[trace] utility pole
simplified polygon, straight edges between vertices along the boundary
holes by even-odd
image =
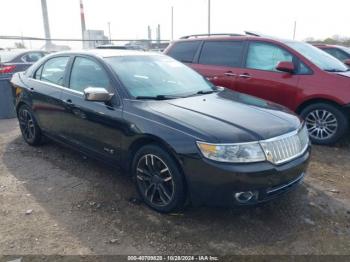
[[[147,29],[148,31],[148,41],[149,39],[151,43],[152,37],[152,31],[150,26],[149,24]]]
[[[298,22],[294,21],[294,25],[293,36],[293,40],[295,40],[296,30],[297,23]]]
[[[174,35],[174,8],[172,5],[171,10],[171,41],[173,41]]]
[[[41,0],[42,10],[43,20],[45,36],[46,40],[46,44],[45,45],[48,50],[51,45],[51,38],[49,24],[48,16],[47,5],[46,0]]]
[[[211,33],[211,5],[210,0],[208,0],[208,35],[212,34]]]
[[[85,21],[84,9],[83,5],[83,1],[81,0],[80,1],[80,9],[81,25],[82,35],[82,39],[84,39],[84,35],[86,30]]]
[[[109,35],[109,39],[110,45],[112,43],[111,40],[112,39],[111,36],[111,22],[108,22],[108,29]]]
[[[160,45],[161,33],[160,24],[158,24],[156,30],[156,36],[157,34],[156,39],[158,46]]]

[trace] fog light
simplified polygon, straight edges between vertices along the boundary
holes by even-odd
[[[239,192],[235,193],[234,198],[235,196],[236,201],[243,204],[248,202],[252,200],[252,199],[257,197],[257,192],[247,191],[243,192]]]

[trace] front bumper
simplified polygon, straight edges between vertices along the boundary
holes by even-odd
[[[243,204],[255,204],[267,201],[273,199],[294,188],[303,180],[308,165],[310,154],[310,146],[307,151],[301,156],[291,161],[281,165],[274,165],[268,162],[245,164],[231,164],[219,163],[204,159],[186,157],[183,161],[183,167],[186,177],[192,204],[195,206],[205,205],[210,206],[229,206],[242,205],[242,203],[236,200],[235,194],[240,192],[251,191],[256,195],[248,202]]]

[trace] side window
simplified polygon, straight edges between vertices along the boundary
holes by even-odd
[[[173,47],[169,51],[168,55],[182,62],[192,63],[192,62],[200,44],[200,41],[189,41],[187,42],[179,42],[175,43]]]
[[[241,64],[241,60],[243,48],[243,42],[239,41],[208,41],[204,43],[199,60],[199,64],[216,65],[220,66],[239,67]]]
[[[302,75],[307,75],[312,74],[312,72],[303,62],[299,61],[297,71],[296,73]]]
[[[344,52],[335,48],[331,48],[327,49],[324,49],[324,51],[325,51],[331,55],[342,61],[343,61],[349,58],[349,55],[348,55]]]
[[[31,52],[33,53],[29,53],[22,57],[24,58],[22,58],[25,62],[32,63],[33,63],[37,61],[44,56],[42,53],[38,52]]]
[[[253,42],[249,44],[248,53],[246,63],[247,68],[263,70],[272,71],[278,71],[276,68],[277,64],[282,61],[286,61],[293,62],[293,55],[287,51],[277,46],[270,44],[259,42]]]
[[[92,60],[86,58],[80,57],[76,57],[74,61],[73,67],[71,72],[70,81],[70,88],[77,91],[82,92],[85,88],[90,87],[101,87],[110,90],[110,82],[106,72],[98,63]]]
[[[66,69],[69,59],[69,57],[57,57],[50,59],[44,64],[41,75],[41,80],[47,82],[59,85],[63,85],[65,69]]]

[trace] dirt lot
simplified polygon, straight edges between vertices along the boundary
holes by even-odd
[[[16,120],[0,120],[0,254],[171,254],[322,254],[350,254],[350,142],[346,141],[336,147],[314,147],[312,160],[306,180],[297,190],[278,200],[259,207],[234,209],[190,208],[179,214],[163,215],[155,213],[134,199],[136,195],[132,182],[120,172],[54,143],[50,143],[38,148],[30,147],[22,141]]]

